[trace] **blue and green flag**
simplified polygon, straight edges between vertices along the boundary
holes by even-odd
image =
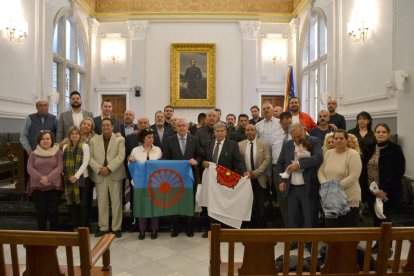
[[[127,164],[129,168],[134,184],[134,206],[133,213],[135,217],[154,217],[176,215],[180,215],[193,216],[194,212],[194,195],[193,193],[194,179],[191,167],[188,160],[149,160],[144,163],[135,162]]]

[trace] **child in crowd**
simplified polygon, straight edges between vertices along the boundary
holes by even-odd
[[[301,141],[299,145],[297,147],[294,154],[295,154],[295,160],[299,160],[303,158],[307,158],[311,156],[312,146],[310,141],[308,140],[303,140],[305,141]],[[286,169],[286,171],[282,173],[278,174],[284,179],[288,179],[291,174],[291,171],[288,169]]]

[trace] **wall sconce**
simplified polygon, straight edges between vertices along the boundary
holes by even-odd
[[[348,37],[354,42],[363,42],[367,39],[368,35],[369,28],[368,27],[363,20],[360,22],[348,22]]]
[[[26,40],[28,31],[28,23],[23,18],[22,9],[20,1],[4,1],[0,5],[0,28],[1,30],[9,41],[9,43],[15,42],[18,43]]]
[[[122,37],[122,33],[108,33],[103,35],[101,39],[101,58],[103,62],[115,64],[120,62],[125,59],[126,45],[126,39]]]
[[[375,25],[377,13],[376,10],[377,10],[375,0],[356,0],[354,9],[352,12],[351,19],[347,25],[347,30],[348,38],[353,42],[363,42],[367,39],[369,34]]]
[[[270,62],[274,64],[278,63],[282,63],[286,61],[287,55],[287,34],[265,34],[262,39],[262,60],[266,63]]]

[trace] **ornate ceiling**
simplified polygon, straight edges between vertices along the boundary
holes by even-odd
[[[308,0],[206,0],[106,0],[76,0],[76,2],[99,21],[151,20],[253,20],[257,20],[277,22],[287,22],[302,10]]]

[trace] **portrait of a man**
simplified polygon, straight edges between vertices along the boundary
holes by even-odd
[[[206,73],[206,69],[207,55],[204,53],[182,53],[180,60],[180,99],[207,99]]]

